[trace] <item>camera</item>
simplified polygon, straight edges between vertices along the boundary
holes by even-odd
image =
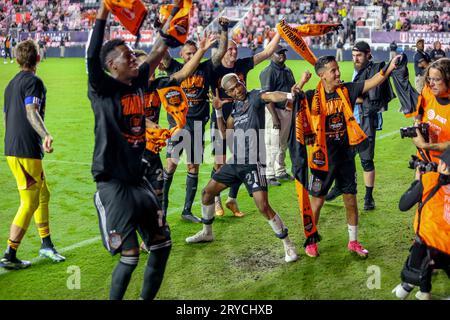
[[[419,125],[418,126],[404,127],[400,128],[400,132],[401,138],[409,137],[410,138],[417,137],[417,134],[416,129],[419,129],[420,132],[424,138],[427,143],[429,141],[429,137],[428,133],[429,125],[428,123],[419,123]]]
[[[421,159],[414,155],[412,155],[410,160],[409,161],[409,168],[412,169],[417,169],[421,172],[423,173],[430,172],[436,172],[437,170],[437,164],[433,162],[428,162]]]

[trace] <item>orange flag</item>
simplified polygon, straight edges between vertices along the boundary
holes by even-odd
[[[112,12],[119,20],[124,27],[131,33],[136,36],[137,36],[148,11],[142,2],[138,0],[105,0],[104,4],[108,10]]]

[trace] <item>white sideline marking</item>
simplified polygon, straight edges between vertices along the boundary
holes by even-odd
[[[63,248],[58,251],[61,253],[68,252],[83,247],[101,240],[101,236],[96,236],[96,237],[79,242],[67,247]],[[52,162],[72,164],[85,165],[91,165],[91,163],[77,162],[58,160],[44,160],[47,162]],[[380,140],[398,133],[400,131],[396,130],[396,131],[391,132],[378,136],[375,140]],[[32,265],[45,259],[41,257],[36,257],[30,261]],[[183,205],[182,207],[176,208],[169,210],[168,215],[179,210],[183,209]],[[11,270],[0,269],[0,276],[9,272]],[[205,173],[210,174],[210,172],[200,171],[200,173]],[[195,202],[194,204],[199,204]]]
[[[91,244],[101,240],[101,236],[97,236],[92,238],[82,241],[61,249],[58,249],[58,252],[61,253],[72,251],[77,249]],[[40,257],[38,256],[29,261],[32,263],[31,267],[35,264],[46,259],[47,258]],[[169,210],[168,215],[169,215],[180,210],[184,208],[184,206],[179,207],[175,208]],[[1,268],[0,269],[0,276],[4,274],[8,273],[15,270],[9,270]],[[194,202],[193,205],[199,204],[198,203],[198,202]]]

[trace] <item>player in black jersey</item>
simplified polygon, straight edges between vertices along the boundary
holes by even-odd
[[[278,92],[263,92],[259,90],[254,90],[247,92],[245,85],[236,74],[232,73],[224,76],[221,81],[221,86],[229,97],[233,98],[231,114],[225,122],[222,110],[225,101],[216,97],[212,103],[216,111],[217,125],[223,137],[226,133],[226,128],[233,128],[233,157],[217,171],[202,192],[202,215],[203,229],[193,236],[186,238],[187,243],[209,242],[214,240],[212,229],[215,208],[214,199],[221,191],[237,183],[244,183],[249,193],[253,198],[257,207],[267,220],[278,238],[282,239],[285,251],[285,262],[292,262],[298,259],[295,248],[288,236],[288,231],[278,214],[273,210],[268,201],[267,184],[263,167],[259,161],[264,160],[265,145],[263,140],[264,134],[264,109],[266,103],[272,103],[285,102],[293,98],[292,93]]]
[[[140,234],[144,242],[151,252],[145,271],[141,299],[153,299],[160,287],[171,248],[170,232],[159,203],[149,184],[143,177],[142,157],[145,147],[144,89],[148,86],[149,78],[166,52],[167,46],[162,38],[158,38],[145,62],[139,67],[133,51],[120,39],[112,39],[102,46],[106,22],[109,13],[102,1],[87,52],[88,86],[88,94],[95,117],[95,141],[92,172],[97,188],[94,198],[99,218],[99,225],[104,245],[111,254],[121,253],[120,261],[113,272],[109,299],[122,299],[129,283],[132,273],[136,267],[139,259],[139,246],[136,231]],[[171,20],[178,10],[178,1],[161,32],[164,33]]]
[[[186,149],[187,163],[186,190],[184,207],[182,213],[182,218],[187,221],[200,222],[200,219],[193,215],[191,210],[197,190],[198,182],[199,167],[203,160],[205,126],[209,119],[209,113],[210,111],[208,93],[210,82],[212,69],[220,64],[227,48],[228,26],[229,22],[227,18],[223,17],[218,19],[221,28],[219,48],[211,58],[201,62],[193,73],[180,83],[187,97],[189,105],[185,129],[190,137],[190,141],[183,140],[179,135],[169,140],[167,150],[167,167],[164,173],[164,185],[163,208],[167,212],[169,201],[169,192],[181,153]],[[198,51],[197,44],[192,41],[187,41],[181,49],[180,55],[184,62],[183,64],[170,57],[168,53],[161,63],[164,70],[170,75],[182,69],[185,64],[189,63]],[[169,115],[168,120],[171,127],[175,125],[173,118]]]
[[[237,44],[233,41],[229,41],[226,53],[222,59],[220,65],[213,69],[211,84],[211,89],[214,95],[218,89],[220,99],[228,99],[230,98],[220,86],[221,80],[223,76],[229,73],[234,73],[238,75],[241,81],[245,84],[248,72],[261,62],[272,56],[278,46],[280,36],[278,32],[264,50],[251,57],[241,58],[237,59],[238,53]],[[215,162],[212,174],[219,169],[221,165],[225,163],[226,157],[226,140],[220,138],[220,135],[215,132],[218,128],[214,111],[211,116],[211,128],[212,134],[213,152],[215,156]],[[230,188],[229,195],[225,206],[232,211],[235,216],[242,217],[243,213],[240,211],[236,201],[240,183],[238,183]],[[217,216],[223,216],[224,213],[221,202],[220,195],[215,198],[215,210]],[[225,103],[222,109],[225,122],[231,113],[232,107],[231,103]]]

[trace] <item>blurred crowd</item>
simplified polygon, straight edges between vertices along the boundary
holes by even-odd
[[[250,10],[238,27],[233,35],[233,39],[243,46],[253,48],[264,47],[274,35],[273,29],[278,21],[284,18],[288,22],[292,24],[319,23],[342,23],[344,28],[339,35],[331,34],[321,37],[307,38],[308,44],[314,48],[334,48],[339,39],[344,43],[352,44],[355,38],[355,27],[360,26],[366,26],[367,17],[357,17],[352,8],[356,6],[370,6],[375,5],[381,7],[382,23],[380,27],[386,31],[407,31],[412,30],[436,32],[449,32],[450,0],[410,0],[406,1],[394,0],[259,0],[193,0],[190,23],[191,38],[195,39],[202,35],[204,30],[226,7],[235,6],[248,6]],[[89,30],[94,22],[99,0],[5,0],[0,3],[0,35],[6,35],[9,28],[17,28],[18,32],[49,31],[70,31]],[[170,0],[143,0],[150,11],[142,29],[152,29],[158,13],[158,7],[162,4],[170,3]],[[111,26],[121,27],[117,20],[112,20]]]

